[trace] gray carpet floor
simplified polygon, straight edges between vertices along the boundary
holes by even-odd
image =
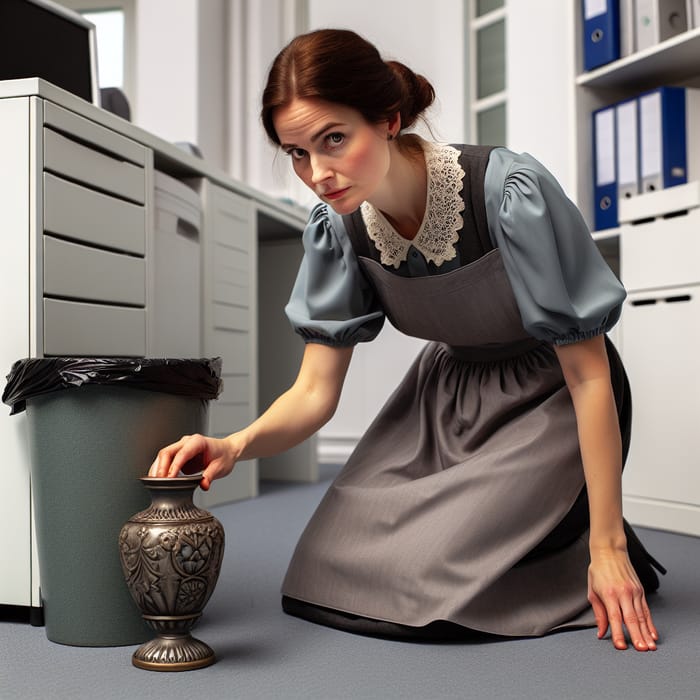
[[[645,544],[669,569],[661,590],[649,601],[662,637],[656,653],[616,652],[608,640],[597,640],[594,629],[566,632],[538,639],[438,644],[406,643],[367,638],[317,626],[283,614],[280,607],[279,586],[299,534],[328,485],[327,479],[316,485],[265,483],[260,498],[211,509],[226,528],[227,548],[219,583],[194,634],[214,647],[219,661],[206,669],[174,674],[155,673],[134,668],[130,660],[134,647],[83,648],[58,645],[47,640],[43,627],[32,627],[16,615],[0,621],[0,700],[39,699],[173,700],[181,698],[216,700],[221,698],[306,700],[377,699],[575,699],[646,699],[693,700],[700,698],[700,539],[658,531],[637,529]]]

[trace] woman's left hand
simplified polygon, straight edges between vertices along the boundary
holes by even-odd
[[[626,628],[631,642],[636,650],[641,651],[655,650],[659,636],[652,620],[650,611],[646,601],[644,590],[625,550],[610,548],[591,552],[591,562],[588,575],[588,598],[593,608],[598,629],[598,639],[603,638],[610,626],[612,641],[616,649],[627,649],[627,644],[624,628]]]

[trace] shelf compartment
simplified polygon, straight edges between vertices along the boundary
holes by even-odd
[[[670,218],[661,217],[638,224],[626,224],[620,227],[620,252],[622,281],[628,291],[653,289],[700,283],[700,208],[693,208],[683,215]]]
[[[579,75],[576,80],[577,85],[593,88],[617,88],[623,85],[631,93],[666,83],[674,84],[697,76],[699,71],[700,43],[700,28],[696,28],[670,38],[665,41],[589,72]]]

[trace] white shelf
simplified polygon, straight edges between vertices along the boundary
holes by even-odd
[[[576,80],[576,85],[598,89],[623,87],[636,91],[667,83],[675,84],[698,75],[700,71],[700,28],[696,28],[671,38],[657,45],[630,55],[594,70],[579,75]]]
[[[620,199],[618,207],[618,217],[620,224],[665,216],[679,212],[700,207],[700,182],[694,181],[653,192],[643,193],[627,199]]]
[[[595,241],[600,241],[612,239],[619,237],[620,233],[620,227],[616,227],[612,228],[593,232],[592,236]]]

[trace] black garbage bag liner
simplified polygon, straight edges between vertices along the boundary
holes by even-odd
[[[171,358],[104,358],[59,357],[55,358],[29,358],[18,360],[12,365],[1,400],[11,407],[10,415],[24,411],[27,399],[57,391],[70,390],[87,385],[117,385],[201,399],[216,399],[222,391],[223,383],[221,376],[222,358],[179,359]]]

